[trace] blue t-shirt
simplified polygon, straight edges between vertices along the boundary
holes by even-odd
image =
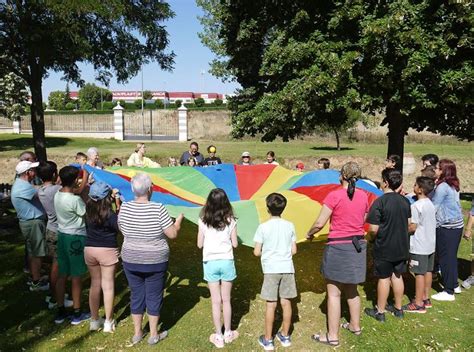
[[[20,221],[26,221],[36,219],[46,219],[45,212],[43,207],[38,197],[37,190],[28,182],[17,177],[12,187],[11,196],[11,200],[14,207],[17,213],[17,216]]]
[[[259,225],[256,232],[253,241],[262,244],[262,253],[261,257],[262,269],[264,274],[294,273],[294,268],[291,251],[293,242],[296,242],[295,226],[290,222],[281,218],[271,218],[271,219]]]

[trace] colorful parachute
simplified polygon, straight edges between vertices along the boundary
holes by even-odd
[[[154,185],[152,200],[164,204],[172,217],[182,212],[188,220],[197,223],[200,210],[211,190],[217,187],[225,190],[234,208],[238,221],[238,236],[242,243],[249,246],[253,246],[253,237],[258,225],[269,218],[265,203],[265,197],[272,192],[279,192],[287,198],[288,204],[282,216],[295,224],[298,241],[303,241],[307,232],[317,217],[321,208],[321,203],[329,192],[340,187],[339,180],[339,172],[335,170],[319,170],[305,173],[289,170],[283,167],[274,165],[264,165],[244,166],[229,164],[223,164],[204,168],[178,167],[169,167],[153,169],[147,168],[124,167],[101,170],[88,168],[95,180],[101,180],[118,189],[126,202],[134,198],[129,181],[136,173],[145,172],[150,175]],[[359,180],[356,187],[368,192],[370,203],[381,194],[379,190],[363,180]],[[328,233],[328,225],[319,234],[323,235]]]

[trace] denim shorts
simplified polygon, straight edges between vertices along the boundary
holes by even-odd
[[[211,260],[203,262],[204,279],[208,282],[231,281],[232,281],[237,277],[234,262],[234,260],[223,259],[221,260]]]

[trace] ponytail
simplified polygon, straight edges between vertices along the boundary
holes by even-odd
[[[355,177],[352,177],[347,180],[348,182],[347,194],[350,200],[352,200],[355,192],[356,187],[355,184],[357,180]]]

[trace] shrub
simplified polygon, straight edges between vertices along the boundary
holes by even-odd
[[[142,99],[136,99],[133,104],[135,105],[135,108],[140,109],[141,109],[142,105]]]
[[[200,97],[201,98],[198,98],[194,100],[194,104],[198,107],[200,107],[204,106],[205,102],[205,100],[204,99]]]
[[[158,99],[156,100],[155,100],[154,104],[156,109],[162,109],[164,106],[164,104],[162,100]]]
[[[181,106],[182,102],[182,100],[178,99],[177,99],[174,104],[176,108],[179,108]]]
[[[219,99],[215,99],[214,101],[214,105],[217,106],[222,106],[223,104],[223,100]]]
[[[73,102],[69,102],[65,105],[65,109],[69,111],[71,111],[75,109],[76,108],[76,104]]]
[[[107,102],[103,102],[103,110],[112,110],[116,105],[116,103],[109,101],[105,101]]]
[[[83,102],[80,102],[80,110],[92,110],[92,106],[93,107],[91,103],[87,101]]]

